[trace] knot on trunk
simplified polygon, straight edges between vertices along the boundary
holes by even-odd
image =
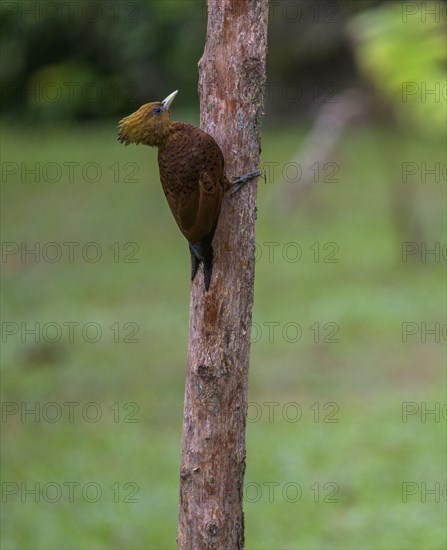
[[[183,480],[186,480],[191,477],[191,472],[186,468],[182,468],[180,472],[180,475]]]
[[[219,534],[219,526],[214,523],[208,523],[206,526],[206,533],[212,537],[217,537]]]
[[[192,474],[196,474],[200,472],[200,466],[196,466],[191,468],[186,467],[182,467],[180,472],[180,476],[182,480],[191,480],[192,476]]]
[[[197,368],[197,374],[202,380],[206,382],[210,382],[216,378],[213,367],[209,365],[203,364],[199,364]]]

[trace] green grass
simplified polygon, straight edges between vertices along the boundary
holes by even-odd
[[[300,193],[296,208],[288,215],[280,207],[294,185],[278,181],[259,184],[257,244],[263,255],[257,260],[254,320],[261,331],[252,346],[249,402],[251,419],[261,410],[261,419],[247,423],[246,545],[248,549],[404,549],[442,549],[446,544],[444,495],[446,446],[445,418],[421,420],[420,411],[402,423],[402,403],[446,403],[444,344],[429,337],[425,344],[415,336],[402,343],[402,322],[445,323],[444,262],[401,262],[401,241],[443,241],[445,196],[441,184],[400,183],[401,162],[412,160],[429,164],[443,159],[443,146],[408,137],[405,143],[387,131],[358,128],[346,136],[332,160],[339,165],[338,183],[318,183]],[[10,254],[3,263],[3,323],[98,323],[103,333],[98,343],[85,342],[76,331],[73,343],[65,331],[58,342],[52,343],[11,335],[3,345],[3,402],[41,404],[41,422],[3,415],[3,482],[34,484],[97,483],[103,492],[98,502],[89,502],[79,491],[71,503],[66,490],[58,502],[34,501],[34,496],[3,495],[3,549],[174,549],[178,509],[178,476],[189,301],[189,257],[186,245],[173,222],[159,184],[155,152],[142,147],[125,148],[116,142],[114,123],[101,126],[72,126],[44,129],[3,127],[2,161],[14,163],[56,163],[63,167],[61,181],[46,183],[31,176],[21,183],[22,168],[12,176],[3,173],[3,242],[80,242],[74,261],[46,262]],[[301,129],[266,129],[263,145],[263,161],[288,163],[304,135]],[[420,492],[402,502],[402,483],[441,484],[440,498],[429,494],[423,503]],[[45,421],[43,407],[49,403],[79,402],[71,423],[65,406],[60,422]],[[314,262],[314,244],[338,243],[337,263]],[[137,263],[115,262],[114,252],[130,242],[138,243]],[[77,252],[88,241],[100,244],[103,256],[97,263],[88,263]],[[92,401],[101,407],[103,418],[91,423],[81,416],[81,408]],[[97,162],[103,174],[96,183],[84,179],[78,169]],[[299,243],[303,258],[294,263],[283,260],[284,245]],[[409,228],[397,222],[408,197],[413,198]],[[301,326],[302,336],[298,342],[286,341],[281,332],[289,324],[288,340],[294,338],[293,326]],[[337,323],[337,343],[321,342],[330,333],[326,323]],[[137,343],[122,342],[131,329],[125,322],[138,325]],[[135,407],[123,409],[127,402],[137,404],[136,424],[122,421]],[[72,183],[63,163],[78,163]],[[136,483],[138,502],[122,502],[134,487]],[[134,184],[123,180],[133,167],[139,168]],[[277,243],[273,262],[268,262],[268,243]],[[121,327],[117,343],[109,326]],[[338,502],[324,502],[333,488]],[[320,325],[320,341],[308,327]],[[299,421],[291,421],[299,405],[302,415]],[[271,343],[268,327],[278,323]],[[119,496],[109,487],[119,484]],[[296,500],[297,484],[303,494]],[[269,420],[269,406],[276,412]]]

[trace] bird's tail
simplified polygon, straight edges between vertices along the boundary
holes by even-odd
[[[201,263],[203,263],[204,276],[205,290],[208,291],[210,286],[212,273],[213,255],[213,250],[210,242],[203,242],[206,240],[203,240],[197,243],[189,243],[191,258],[191,281],[194,280]]]
[[[191,281],[193,281],[201,263],[203,263],[204,276],[205,290],[208,291],[210,286],[212,273],[213,255],[213,249],[211,243],[213,235],[206,237],[200,241],[195,243],[188,242],[191,256]]]

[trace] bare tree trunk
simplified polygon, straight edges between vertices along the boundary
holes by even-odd
[[[245,437],[250,340],[254,279],[254,241],[256,210],[256,185],[250,181],[241,191],[225,198],[218,228],[213,243],[215,257],[210,292],[204,293],[202,276],[196,278],[191,290],[188,364],[185,394],[180,481],[180,503],[178,547],[183,550],[217,549],[230,550],[244,548],[244,521],[242,508],[245,461]],[[260,149],[260,125],[263,113],[263,101],[267,39],[268,0],[208,0],[208,24],[205,51],[199,64],[201,109],[201,127],[215,138],[224,153],[228,177],[254,172],[258,168]]]

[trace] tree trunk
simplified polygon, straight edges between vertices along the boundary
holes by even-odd
[[[230,550],[244,548],[244,521],[242,508],[245,461],[245,437],[250,340],[254,281],[254,241],[256,210],[256,184],[251,180],[238,192],[225,198],[217,231],[213,241],[214,263],[210,290],[205,294],[202,276],[196,277],[191,289],[188,364],[186,379],[180,481],[180,503],[178,547],[183,550],[217,549]],[[224,153],[228,178],[254,172],[259,166],[260,143],[260,127],[263,111],[267,38],[268,0],[208,0],[208,23],[205,51],[199,64],[201,111],[201,127],[215,138]]]

